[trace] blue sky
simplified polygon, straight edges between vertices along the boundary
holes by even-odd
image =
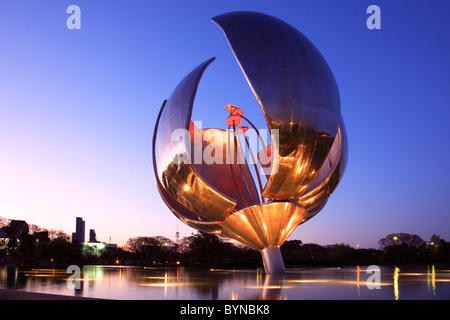
[[[162,103],[185,75],[200,63],[213,56],[218,59],[206,70],[195,102],[193,120],[202,120],[205,127],[222,125],[226,118],[223,108],[228,102],[257,111],[257,105],[221,30],[211,21],[212,17],[230,11],[245,10],[258,11],[278,17],[300,30],[318,47],[331,67],[340,89],[343,116],[347,127],[350,151],[345,176],[322,212],[296,230],[290,238],[324,245],[343,242],[353,246],[377,247],[377,241],[389,233],[404,232],[417,234],[427,241],[434,232],[450,242],[449,158],[448,129],[450,90],[450,52],[448,18],[450,2],[442,0],[429,1],[333,0],[301,1],[118,1],[114,0],[32,1],[5,0],[0,8],[0,216],[23,220],[49,228],[61,229],[70,234],[75,228],[75,216],[85,218],[87,229],[96,229],[98,240],[124,244],[129,237],[161,235],[174,239],[177,226],[182,237],[194,232],[174,217],[161,200],[155,186],[151,160],[151,140],[157,113]],[[370,30],[366,27],[367,7],[373,3],[381,8],[381,30]],[[81,30],[69,30],[66,26],[67,6],[77,4],[81,10]]]

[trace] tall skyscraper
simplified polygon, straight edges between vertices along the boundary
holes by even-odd
[[[93,243],[97,242],[96,238],[96,234],[95,229],[90,229],[89,238],[89,242]]]
[[[84,243],[85,241],[85,222],[81,217],[77,217],[76,220],[76,232],[74,233],[72,233],[72,242],[75,243]]]

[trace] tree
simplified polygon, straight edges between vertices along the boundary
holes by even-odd
[[[0,217],[0,228],[5,227],[3,226],[8,226],[10,223],[11,219],[3,218],[5,217]]]
[[[302,244],[302,249],[304,250],[304,254],[308,261],[315,262],[322,262],[327,256],[329,251],[326,247],[313,243]]]
[[[284,256],[285,255],[292,255],[301,248],[302,244],[302,241],[300,240],[288,240],[284,242],[280,249]]]
[[[199,231],[198,232],[182,239],[183,246],[188,248],[185,254],[190,263],[197,264],[208,264],[208,265],[227,262],[233,254],[238,249],[230,243],[212,234]]]
[[[27,264],[31,264],[35,255],[35,252],[33,244],[33,240],[32,235],[28,234],[22,234],[19,239],[18,256],[21,263]]]
[[[427,243],[432,246],[437,246],[442,244],[446,242],[442,239],[441,239],[439,235],[437,235],[434,233],[430,238],[429,242]]]
[[[145,237],[147,236],[138,236],[140,237],[129,238],[126,243],[125,248],[130,251],[136,253],[140,251],[143,247],[148,246],[172,246],[176,244],[171,240],[165,237],[161,236]]]
[[[52,240],[59,238],[65,239],[68,243],[69,242],[71,237],[63,231],[61,230],[49,229],[51,230],[43,229],[43,231],[47,231],[48,233],[49,239]]]
[[[402,233],[393,233],[395,234],[390,234],[383,238],[378,241],[381,250],[387,248],[385,247],[394,246],[419,247],[425,244],[425,241],[419,236],[414,234]]]
[[[47,242],[40,242],[36,247],[36,256],[41,263],[46,264],[59,265],[63,265],[78,264],[83,263],[83,258],[80,245],[70,243],[65,237],[59,237]]]
[[[44,231],[47,231],[45,230],[39,226],[34,224],[29,224],[29,230],[30,228],[29,232],[32,234]]]
[[[175,243],[171,240],[163,236],[145,237],[139,236],[141,237],[129,238],[125,246],[126,250],[130,251],[133,255],[137,263],[144,264],[165,263],[173,260],[173,253],[176,252],[175,247]]]
[[[288,240],[284,242],[284,243],[280,248],[281,253],[283,257],[285,263],[295,264],[299,264],[300,262],[299,258],[300,259],[302,255],[302,241],[300,240]]]
[[[339,264],[342,263],[353,264],[349,261],[352,261],[352,259],[355,259],[355,255],[356,249],[346,244],[340,243],[342,244],[335,244],[328,247],[329,250],[328,255],[332,262]]]
[[[386,262],[391,263],[399,264],[403,264],[420,263],[424,258],[419,248],[425,246],[425,241],[417,235],[413,234],[401,233],[396,233],[394,234],[390,234],[383,238],[379,240],[380,247],[383,251],[382,259]]]

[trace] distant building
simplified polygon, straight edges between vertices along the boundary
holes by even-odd
[[[17,246],[23,238],[29,235],[29,226],[25,221],[21,220],[11,220],[9,226],[5,226],[0,229],[0,249],[5,249],[10,241],[10,240],[14,240],[15,246]],[[31,235],[34,242],[35,243],[38,238],[44,241],[48,238],[48,232],[38,232],[40,233],[35,233]]]
[[[83,244],[83,249],[82,251],[84,255],[100,256],[106,246],[104,243],[96,242],[88,242]]]
[[[5,249],[7,246],[9,240],[8,235],[6,232],[2,231],[0,231],[0,250]]]
[[[74,233],[72,233],[72,243],[84,243],[85,241],[85,222],[81,217],[77,217],[76,220],[76,232]]]
[[[11,220],[10,224],[11,225],[0,228],[0,232],[5,235],[3,237],[18,239],[23,235],[27,235],[29,231],[29,229],[28,225],[25,221],[19,220]]]
[[[95,229],[90,229],[89,237],[89,241],[90,243],[94,243],[99,242],[96,239],[96,234]]]
[[[108,244],[101,242],[96,241],[98,242],[88,242],[83,244],[83,249],[82,251],[84,255],[99,256],[106,251],[110,251],[115,252],[116,249],[117,251],[117,244]]]

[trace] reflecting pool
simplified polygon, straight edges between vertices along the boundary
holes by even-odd
[[[341,300],[366,300],[371,299],[390,300],[435,299],[446,300],[450,299],[450,270],[433,266],[383,267],[369,266],[360,266],[344,268],[304,268],[288,269],[285,275],[266,275],[262,269],[237,270],[229,269],[197,269],[184,267],[164,268],[120,266],[83,266],[78,274],[69,272],[65,269],[24,269],[26,268],[0,266],[0,288],[5,288],[33,292],[106,299],[137,300],[258,300],[274,299],[287,300],[318,300],[322,299]]]

